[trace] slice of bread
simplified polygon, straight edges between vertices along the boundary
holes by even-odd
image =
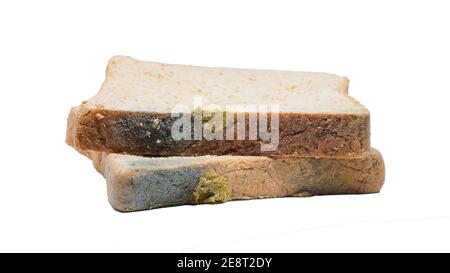
[[[96,152],[82,152],[92,159],[95,167],[106,178],[107,184],[108,199],[114,209],[125,212],[151,209],[172,206],[206,203],[219,203],[231,200],[334,194],[354,194],[379,192],[384,182],[384,164],[382,156],[377,150],[371,149],[365,156],[357,159],[310,158],[276,158],[245,156],[216,156],[156,158]]]
[[[111,59],[107,68],[106,79],[97,95],[72,110],[68,120],[67,143],[78,149],[142,155],[163,156],[228,155],[248,155],[334,157],[352,158],[361,156],[369,150],[369,110],[347,95],[348,82],[346,78],[323,73],[198,67],[181,65],[173,65],[140,61],[127,57],[118,56]],[[279,110],[278,134],[279,138],[276,149],[262,150],[260,145],[268,141],[260,139],[249,139],[249,130],[246,126],[245,140],[207,140],[203,139],[175,140],[171,131],[178,118],[171,116],[175,106],[185,105],[189,114],[203,113],[202,122],[209,110],[208,106],[214,105],[225,112],[227,105],[254,106],[268,106],[270,123],[274,113],[270,113],[272,106],[277,106]],[[226,132],[222,122],[222,127],[217,126],[213,129],[221,132],[224,139]],[[247,113],[245,120],[248,127],[249,111],[243,111]],[[196,104],[201,100],[201,106]]]

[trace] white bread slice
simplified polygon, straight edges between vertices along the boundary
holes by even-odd
[[[170,113],[174,106],[185,103],[194,108],[193,97],[201,97],[204,105],[214,104],[219,106],[232,105],[267,105],[274,104],[279,105],[280,112],[305,113],[368,113],[365,108],[346,95],[349,82],[347,78],[324,73],[266,70],[218,68],[178,65],[139,61],[129,57],[116,56],[109,61],[106,73],[106,79],[98,94],[88,101],[85,106],[94,108],[99,107],[113,110],[145,112]]]
[[[106,78],[98,94],[78,107],[73,108],[68,121],[67,142],[78,149],[153,156],[198,155],[215,154],[289,156],[356,157],[362,156],[370,148],[369,137],[370,131],[368,110],[346,94],[349,82],[346,78],[323,73],[200,67],[139,61],[129,57],[117,56],[109,61],[106,73]],[[186,140],[176,141],[170,136],[170,130],[175,120],[170,115],[174,107],[181,104],[187,105],[193,112],[198,111],[194,104],[195,97],[200,97],[205,110],[207,105],[214,104],[224,109],[226,105],[277,105],[279,109],[279,146],[275,151],[264,151],[260,150],[261,140],[227,141],[223,140],[203,141]]]
[[[378,193],[384,182],[384,165],[382,155],[373,148],[369,153],[363,157],[355,159],[313,158],[281,158],[273,159],[261,156],[256,157],[248,156],[212,156],[155,158],[95,152],[81,152],[92,159],[95,167],[106,178],[107,184],[108,199],[114,209],[125,212],[143,210],[171,206],[205,203],[219,203],[231,200],[251,199],[296,196],[306,196],[332,194]]]

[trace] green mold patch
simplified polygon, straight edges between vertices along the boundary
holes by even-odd
[[[222,203],[227,201],[231,199],[231,190],[226,178],[217,174],[216,172],[212,171],[207,171],[201,176],[199,180],[196,188],[192,195],[194,204],[209,204]]]
[[[207,128],[212,133],[214,133],[218,131],[223,131],[227,124],[226,116],[226,112],[222,111],[218,111],[216,112],[203,110],[199,108],[196,108],[192,113],[192,115],[193,119],[197,119],[195,118],[201,117],[202,125]]]

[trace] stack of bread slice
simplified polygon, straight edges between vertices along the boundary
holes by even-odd
[[[129,57],[117,56],[109,60],[104,83],[96,96],[71,109],[68,120],[66,142],[93,161],[95,168],[106,178],[109,203],[118,211],[136,211],[170,206],[209,203],[221,203],[231,200],[314,195],[372,193],[379,192],[384,182],[384,164],[381,154],[370,146],[370,115],[367,109],[348,95],[348,80],[343,77],[322,73],[199,67],[139,61]]]

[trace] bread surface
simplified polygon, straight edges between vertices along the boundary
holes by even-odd
[[[261,156],[212,156],[190,157],[150,158],[145,157],[84,151],[84,153],[92,159],[95,167],[106,178],[109,202],[116,210],[125,212],[151,209],[163,207],[194,204],[199,203],[213,203],[210,198],[222,193],[220,188],[209,188],[208,184],[202,190],[209,194],[204,198],[199,200],[193,197],[197,193],[200,181],[211,181],[212,185],[217,181],[226,182],[230,191],[228,198],[219,202],[250,199],[335,194],[351,194],[374,193],[379,192],[384,182],[384,164],[382,156],[377,150],[371,149],[366,156],[356,159],[314,158],[279,158],[275,159]]]

